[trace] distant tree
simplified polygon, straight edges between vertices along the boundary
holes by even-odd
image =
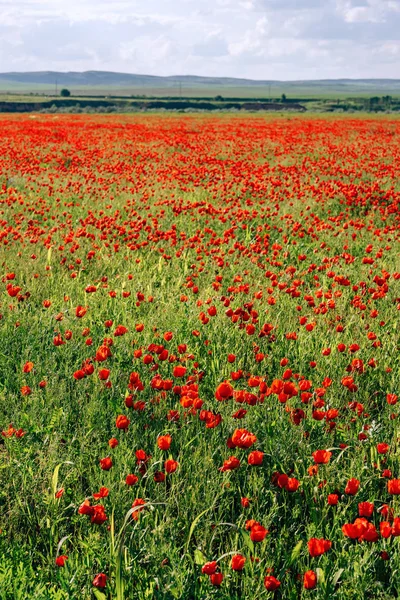
[[[283,93],[281,96],[281,99],[282,103],[286,102],[287,99],[286,94]]]
[[[222,96],[221,95],[217,95],[214,99],[215,101],[219,102],[224,100]]]
[[[71,95],[71,94],[70,90],[69,90],[65,88],[63,88],[62,90],[61,88],[60,95],[63,97],[70,97]]]

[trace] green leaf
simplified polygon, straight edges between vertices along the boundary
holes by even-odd
[[[291,563],[295,561],[298,557],[300,553],[303,543],[303,541],[299,541],[293,549],[291,554],[290,561]]]
[[[106,595],[98,590],[97,588],[93,588],[93,593],[97,600],[106,600]]]
[[[321,585],[325,583],[325,576],[324,571],[320,568],[316,568],[317,578],[319,584],[321,584]]]
[[[332,582],[333,586],[336,586],[343,572],[344,572],[344,568],[340,568],[335,574],[332,579]]]
[[[254,554],[254,544],[250,537],[250,535],[244,530],[240,530],[241,533],[243,538],[244,542],[252,554]]]
[[[204,565],[207,561],[207,559],[203,553],[198,549],[197,548],[194,552],[194,558],[195,564],[200,565]]]
[[[214,507],[212,506],[206,509],[199,514],[193,521],[191,525],[186,543],[185,549],[185,553],[187,553],[190,541],[194,530],[201,517],[211,510]]]
[[[60,463],[55,467],[52,478],[52,493],[53,499],[55,495],[57,490],[58,481],[58,477],[60,468],[63,463]]]

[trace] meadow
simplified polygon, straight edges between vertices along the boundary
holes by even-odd
[[[0,258],[1,262],[0,347],[0,599],[96,600],[310,598],[344,600],[397,598],[400,587],[400,431],[399,424],[400,258],[400,119],[390,118],[153,115],[135,116],[0,115]]]

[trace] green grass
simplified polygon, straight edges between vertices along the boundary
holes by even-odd
[[[345,100],[349,98],[368,98],[372,96],[390,95],[394,98],[400,98],[400,92],[398,87],[382,87],[351,85],[339,86],[334,84],[330,86],[305,85],[286,83],[261,86],[206,85],[184,84],[180,85],[174,84],[154,87],[149,85],[137,86],[106,86],[60,85],[56,88],[55,84],[28,84],[0,81],[0,101],[4,95],[13,97],[21,95],[37,94],[50,97],[58,96],[62,86],[70,89],[74,97],[99,96],[135,96],[162,97],[169,96],[179,98],[191,98],[196,97],[213,98],[219,95],[223,97],[252,98],[279,98],[284,94],[289,98],[309,98],[317,100]]]

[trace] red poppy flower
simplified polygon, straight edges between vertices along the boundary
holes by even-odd
[[[95,576],[92,582],[92,585],[97,588],[104,588],[106,587],[107,577],[104,573],[100,573],[96,575]]]
[[[255,523],[251,528],[250,533],[250,537],[253,542],[260,542],[264,540],[269,531],[259,523]]]
[[[258,450],[251,452],[248,456],[248,464],[253,466],[257,466],[262,465],[264,454],[262,451],[256,451]]]
[[[112,461],[110,457],[105,457],[107,458],[100,459],[100,466],[102,470],[106,470],[107,471],[111,469],[113,465]]]
[[[85,315],[87,311],[87,307],[84,307],[79,305],[79,306],[76,307],[76,312],[75,310],[76,316],[76,317],[81,318]]]
[[[305,589],[313,589],[316,587],[317,583],[317,577],[316,573],[312,570],[309,570],[304,574],[303,579],[303,585]]]
[[[167,435],[160,436],[157,440],[157,444],[158,448],[165,451],[170,449],[172,439],[169,434],[165,434]]]
[[[93,498],[98,499],[107,497],[109,495],[109,491],[108,488],[104,487],[101,487],[98,493],[93,493]]]
[[[387,486],[388,493],[394,495],[400,495],[400,479],[392,479],[388,481]]]
[[[135,485],[138,481],[138,476],[134,474],[128,474],[125,480],[126,485],[130,486]]]
[[[211,575],[210,576],[210,581],[212,585],[216,586],[220,586],[222,583],[224,577],[222,573],[215,573]]]
[[[96,351],[95,360],[98,362],[102,362],[106,360],[111,356],[111,352],[109,346],[107,345],[103,345],[99,347],[100,348]]]
[[[204,564],[201,570],[203,574],[211,575],[215,574],[218,566],[216,561],[212,561]]]
[[[360,481],[356,478],[352,478],[348,480],[348,481],[345,488],[345,493],[349,495],[355,495],[358,491],[360,485]]]
[[[246,557],[240,554],[234,554],[236,555],[232,556],[231,562],[231,566],[232,570],[237,571],[242,571],[245,565],[246,561]]]
[[[65,555],[61,555],[57,557],[55,561],[56,566],[60,567],[64,567],[68,558],[69,557]]]
[[[231,439],[234,446],[240,448],[246,449],[253,445],[257,440],[256,436],[245,429],[236,429],[232,435]]]
[[[105,381],[109,378],[110,372],[110,370],[108,369],[101,369],[98,373],[99,378],[101,381]]]
[[[181,378],[185,376],[187,370],[186,367],[179,365],[173,368],[173,376],[176,378]]]
[[[108,519],[105,512],[104,506],[100,505],[96,505],[91,508],[93,508],[93,512],[91,516],[91,523],[96,524],[100,525],[107,521]]]
[[[332,454],[330,451],[324,450],[318,450],[312,453],[312,455],[315,463],[318,464],[325,464],[329,463]]]
[[[114,332],[114,336],[117,337],[125,335],[128,331],[128,330],[125,326],[121,325],[118,325],[115,330]]]
[[[311,538],[308,542],[308,547],[309,553],[311,557],[317,557],[325,553],[330,549],[332,545],[331,541],[323,539]]]
[[[264,584],[265,588],[269,591],[273,591],[277,590],[280,586],[281,582],[273,576],[269,575],[270,576],[266,576],[264,580]]]
[[[374,509],[374,504],[369,502],[362,502],[358,504],[358,513],[360,517],[368,517],[368,518],[372,516]]]
[[[135,521],[139,519],[139,514],[145,509],[140,507],[142,507],[146,504],[145,500],[141,498],[136,498],[138,499],[135,499],[132,505],[132,509],[136,509],[132,512],[132,517]]]
[[[179,465],[180,464],[176,461],[172,459],[165,460],[164,467],[167,474],[171,474],[175,472],[177,469]]]
[[[385,454],[388,452],[389,448],[389,444],[385,443],[378,443],[376,447],[379,454]]]
[[[228,382],[224,382],[220,384],[219,384],[216,390],[215,394],[215,398],[219,401],[223,401],[229,399],[233,397],[233,387]]]
[[[234,456],[231,456],[230,458],[224,461],[223,465],[219,470],[223,472],[225,471],[229,471],[240,468],[240,463],[239,459]]]
[[[94,509],[91,505],[89,500],[87,498],[80,506],[78,509],[78,513],[84,515],[91,515],[94,513]]]
[[[383,521],[379,523],[380,527],[380,532],[381,536],[385,539],[389,538],[392,534],[392,527],[388,521]]]

